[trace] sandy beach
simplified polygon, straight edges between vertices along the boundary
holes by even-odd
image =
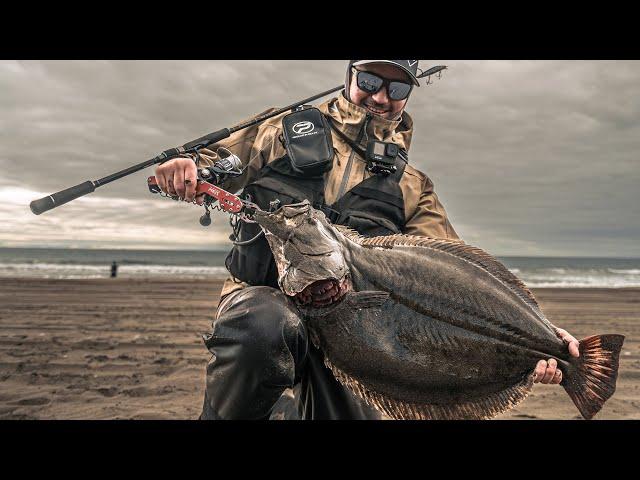
[[[158,279],[107,279],[85,280],[18,279],[0,278],[0,419],[196,419],[201,411],[205,369],[210,355],[202,343],[201,334],[209,332],[221,285],[220,281],[181,281]],[[617,391],[595,419],[640,419],[640,288],[621,289],[538,289],[534,291],[549,319],[579,339],[593,334],[620,333],[627,337],[622,352]],[[561,387],[536,385],[531,396],[499,419],[580,419],[577,409]]]

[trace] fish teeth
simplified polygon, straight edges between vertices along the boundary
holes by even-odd
[[[323,293],[326,289],[331,287],[331,283],[327,283],[326,281],[322,281],[324,282],[319,282],[315,284],[313,284],[309,287],[308,288],[311,292],[315,294],[319,294]]]
[[[341,280],[331,279],[317,281],[307,287],[302,291],[296,294],[295,297],[297,304],[303,306],[309,306],[315,308],[319,308],[327,306],[339,300],[351,289],[348,276]]]
[[[314,300],[313,305],[315,307],[321,307],[326,306],[332,303],[332,299],[331,298],[322,301]]]
[[[339,292],[339,289],[338,289],[334,287],[332,288],[324,291],[320,296],[316,297],[317,299],[322,300],[326,298],[334,296],[335,294]]]

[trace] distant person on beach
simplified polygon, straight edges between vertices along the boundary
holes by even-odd
[[[215,152],[220,146],[229,149],[247,166],[242,176],[225,181],[221,186],[231,192],[244,188],[256,202],[277,199],[282,206],[320,195],[320,207],[333,223],[349,226],[366,237],[399,233],[447,239],[458,239],[429,177],[411,165],[408,152],[414,131],[412,118],[404,111],[413,88],[418,86],[418,60],[352,60],[347,64],[345,88],[339,95],[317,106],[331,126],[334,154],[332,166],[311,185],[311,179],[292,167],[283,142],[282,114],[258,125],[239,131],[209,149],[201,150],[200,166],[211,165],[219,159]],[[322,352],[314,347],[296,310],[278,288],[276,267],[266,241],[263,237],[247,247],[235,246],[225,263],[234,276],[225,282],[214,321],[212,334],[205,336],[205,345],[213,355],[207,367],[206,391],[201,419],[268,419],[276,403],[288,387],[295,387],[297,410],[301,419],[379,419],[380,414],[341,385],[324,364]],[[155,173],[160,188],[166,193],[189,202],[196,200],[197,168],[193,158],[177,158],[158,166]],[[390,150],[396,152],[393,172],[382,175],[366,161],[364,151],[371,140],[394,144]],[[541,359],[536,368],[536,382],[558,384],[563,378],[555,360]],[[572,355],[578,356],[578,341],[562,329],[559,334],[566,342]]]
[[[117,272],[118,266],[116,261],[113,261],[111,267],[111,278],[113,278],[117,277]]]

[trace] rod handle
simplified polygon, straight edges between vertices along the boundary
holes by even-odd
[[[92,193],[95,189],[94,182],[90,181],[85,182],[77,185],[55,193],[40,199],[35,200],[30,203],[30,209],[34,214],[38,215],[89,193]]]

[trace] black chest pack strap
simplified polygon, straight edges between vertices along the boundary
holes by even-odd
[[[355,141],[351,139],[343,132],[336,127],[332,118],[328,117],[328,122],[333,131],[337,133],[339,137],[349,145],[351,149],[352,149],[359,155],[360,155],[362,159],[366,159],[366,154],[365,150],[355,143]]]

